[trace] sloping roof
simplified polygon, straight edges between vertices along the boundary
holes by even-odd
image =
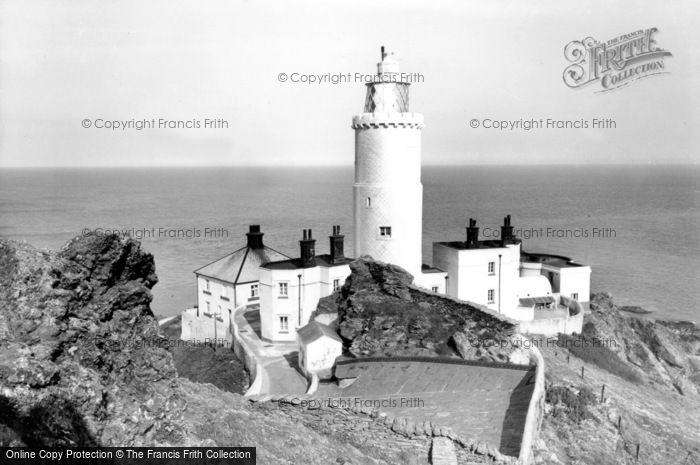
[[[194,270],[196,274],[201,275],[234,284],[241,283],[251,282],[259,280],[259,273],[258,268],[264,263],[288,259],[289,257],[275,250],[268,247],[256,248],[243,247],[201,268]]]
[[[341,342],[342,341],[337,332],[328,326],[317,321],[313,321],[296,331],[301,341],[306,344],[310,343],[325,336]]]
[[[556,299],[552,296],[542,296],[540,297],[533,297],[519,298],[519,302],[521,306],[530,307],[536,304],[541,304],[554,303]]]

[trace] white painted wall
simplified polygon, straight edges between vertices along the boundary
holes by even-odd
[[[369,255],[378,260],[399,265],[416,277],[421,272],[422,210],[421,158],[421,129],[424,116],[414,113],[366,113],[353,118],[355,133],[355,182],[353,186],[354,200],[354,248],[356,257]],[[382,237],[379,230],[384,225],[392,228],[391,237]]]
[[[590,298],[590,280],[591,268],[588,266],[583,266],[579,267],[574,267],[562,268],[560,273],[559,292],[562,295],[572,299],[572,294],[577,294],[577,301],[583,303],[589,302]]]
[[[192,344],[208,344],[215,343],[224,346],[228,346],[232,340],[232,336],[229,323],[228,312],[225,318],[216,318],[212,315],[208,316],[194,308],[187,309],[181,313],[182,318],[181,323],[181,334],[180,339]]]
[[[199,312],[201,316],[218,315],[224,320],[226,325],[229,321],[229,313],[237,307],[234,298],[234,287],[232,284],[203,276],[197,274],[197,299]],[[207,280],[209,283],[209,289],[207,292]]]
[[[338,279],[341,287],[350,273],[349,265],[342,265],[331,267],[320,267],[304,268],[287,270],[260,268],[260,312],[262,337],[271,341],[296,341],[296,329],[308,323],[311,315],[316,309],[319,299],[333,293],[333,279]],[[282,329],[280,323],[280,316],[287,316],[288,328],[285,333]],[[287,283],[288,296],[281,295],[279,283]],[[300,287],[298,274],[302,274]]]
[[[328,337],[322,337],[305,345],[302,341],[299,341],[299,364],[302,371],[308,376],[314,374],[329,374],[333,367],[337,358],[342,355],[342,342]]]
[[[520,275],[520,244],[511,244],[504,247],[468,249],[457,249],[438,243],[433,244],[433,256],[434,266],[448,272],[447,289],[447,295],[463,300],[483,305],[498,312],[499,306],[499,254],[500,256],[500,302],[501,312],[517,307],[516,285]],[[493,272],[489,271],[489,262],[494,262]],[[489,300],[489,290],[493,290],[493,299]]]
[[[445,294],[446,286],[446,280],[447,272],[435,272],[433,273],[422,273],[415,277],[415,285],[429,291],[434,292],[441,294]]]

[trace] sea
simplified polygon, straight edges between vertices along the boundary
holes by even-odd
[[[60,249],[70,238],[88,231],[114,231],[140,239],[144,250],[154,255],[159,282],[154,288],[152,308],[156,315],[171,316],[196,303],[195,270],[245,245],[245,235],[249,224],[261,224],[266,245],[295,257],[303,229],[313,229],[317,253],[327,253],[332,225],[342,225],[348,257],[353,255],[352,183],[354,174],[353,167],[227,167],[223,168],[122,168],[0,169],[0,237],[27,242],[41,248]],[[660,319],[699,321],[700,308],[700,166],[678,166],[424,166],[423,171],[423,262],[431,264],[434,241],[464,240],[468,218],[476,218],[483,238],[496,238],[505,215],[510,214],[524,250],[564,255],[592,267],[592,292],[609,291],[617,304],[644,307]],[[408,203],[400,208],[418,208]]]

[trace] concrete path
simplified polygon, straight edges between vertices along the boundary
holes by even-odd
[[[417,422],[427,421],[452,428],[454,432],[468,439],[487,442],[504,454],[518,457],[525,420],[534,386],[534,370],[415,361],[396,361],[364,362],[360,361],[342,366],[342,377],[356,377],[356,381],[343,389],[335,384],[321,384],[315,394],[318,399],[346,399],[350,402],[370,406],[376,406],[382,411]]]
[[[297,370],[298,348],[296,342],[273,343],[262,339],[260,335],[260,327],[259,308],[251,307],[235,313],[234,318],[242,338],[246,341],[263,369],[261,394],[302,394],[306,392],[308,385],[306,378]]]

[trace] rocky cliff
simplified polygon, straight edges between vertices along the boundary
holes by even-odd
[[[259,463],[302,463],[317,464],[340,463],[398,463],[397,457],[377,444],[371,454],[336,434],[322,434],[287,418],[266,415],[240,396],[222,391],[210,384],[200,384],[178,377],[169,352],[163,346],[165,341],[150,310],[151,288],[157,281],[153,257],[141,250],[137,242],[112,236],[87,235],[71,241],[59,252],[38,250],[26,244],[0,240],[0,445],[58,446],[75,445],[132,446],[146,445],[257,446]]]
[[[413,278],[409,273],[397,266],[374,261],[368,257],[362,257],[350,264],[352,272],[339,292],[320,300],[316,314],[330,313],[338,315],[338,329],[348,351],[355,356],[460,356],[466,359],[506,362],[514,348],[509,342],[517,327],[516,323],[493,313],[484,308],[423,291],[411,285]]]
[[[620,359],[637,369],[640,375],[646,377],[650,382],[672,387],[682,394],[698,394],[700,387],[700,328],[692,322],[679,322],[655,320],[638,311],[630,312],[619,309],[614,303],[611,295],[607,293],[600,293],[593,296],[591,303],[591,314],[587,317],[582,334],[584,338],[606,341],[615,341],[608,346]]]
[[[560,337],[556,344],[546,341],[540,341],[547,368],[547,406],[540,440],[536,445],[537,463],[550,465],[559,464],[687,464],[700,464],[700,396],[698,392],[698,362],[700,358],[700,330],[694,323],[657,321],[645,316],[649,313],[637,308],[632,312],[619,309],[609,294],[600,292],[592,297],[590,314],[586,315],[582,334],[571,337]]]

